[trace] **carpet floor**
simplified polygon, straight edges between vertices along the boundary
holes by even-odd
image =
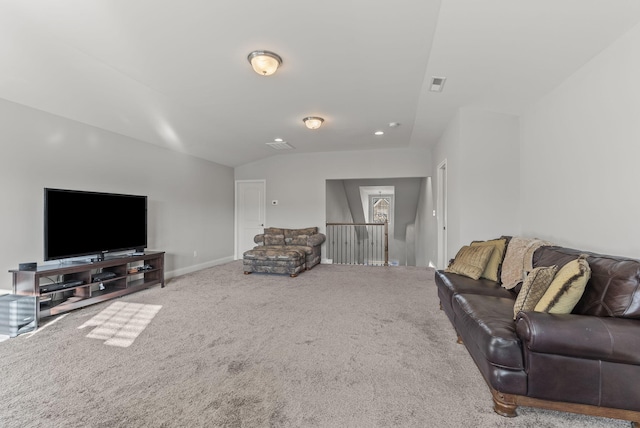
[[[439,310],[432,269],[409,267],[373,267],[321,265],[296,277],[262,274],[243,275],[241,262],[232,262],[172,279],[165,288],[157,287],[49,319],[39,330],[0,343],[0,427],[53,427],[527,427],[553,427],[574,428],[629,427],[629,422],[521,407],[517,418],[505,418],[493,413],[490,391],[463,345],[456,344],[456,336],[445,314]]]

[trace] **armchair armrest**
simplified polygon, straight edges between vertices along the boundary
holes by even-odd
[[[259,234],[254,236],[254,243],[259,244],[263,244],[264,242],[264,234]]]
[[[640,320],[571,314],[551,314],[539,312],[519,312],[516,321],[516,330],[518,335],[523,342],[525,352],[530,351],[538,353],[552,354],[630,364],[640,364]]]
[[[311,246],[312,247],[321,245],[324,241],[325,241],[326,237],[324,234],[320,233],[315,233],[317,234],[310,235],[307,240],[307,246]]]

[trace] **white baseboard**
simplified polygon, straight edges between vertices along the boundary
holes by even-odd
[[[169,271],[165,271],[165,280],[183,275],[201,270],[212,267],[218,265],[223,264],[234,261],[234,256],[229,256],[223,258],[203,263]]]

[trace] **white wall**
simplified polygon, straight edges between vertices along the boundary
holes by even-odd
[[[344,184],[344,181],[340,180],[328,180],[326,183],[326,222],[347,223],[353,223],[353,218],[349,206]]]
[[[433,165],[434,171],[443,160],[447,159],[447,180],[448,214],[447,228],[448,236],[446,260],[452,258],[461,246],[475,240],[493,239],[502,235],[516,235],[520,233],[519,192],[519,119],[515,116],[471,108],[464,108],[459,110],[434,149]]]
[[[548,239],[561,245],[604,253],[640,258],[640,201],[639,195],[640,173],[640,78],[640,24],[600,54],[526,112],[523,116],[521,163],[522,167],[521,190],[523,234]]]
[[[436,222],[433,213],[436,208],[433,189],[432,185],[434,181],[431,177],[427,177],[422,180],[415,223],[415,232],[416,236],[423,236],[425,239],[415,241],[415,250],[416,266],[437,266],[437,235]]]
[[[289,154],[276,156],[241,166],[235,168],[235,180],[256,179],[267,179],[267,212],[268,226],[279,227],[303,227],[316,226],[325,231],[326,199],[326,179],[382,178],[421,177],[429,176],[431,172],[430,152],[426,150],[400,149],[396,150],[371,150],[355,152],[331,152],[308,154]],[[268,202],[276,198],[280,202],[275,207]]]
[[[170,151],[145,143],[0,99],[0,135],[2,155],[0,159],[0,187],[4,201],[0,205],[0,268],[6,275],[0,277],[0,289],[11,289],[11,277],[7,270],[17,268],[18,263],[30,261],[43,262],[43,187],[148,195],[148,248],[166,251],[167,277],[233,258],[233,169]],[[113,221],[126,222],[126,212],[122,217]],[[83,207],[87,215],[91,217],[91,208]],[[192,256],[195,249],[197,257]]]

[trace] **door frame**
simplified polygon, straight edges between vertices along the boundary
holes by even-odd
[[[238,219],[239,211],[239,205],[238,192],[239,184],[248,183],[262,183],[264,198],[264,205],[263,209],[264,215],[264,224],[268,224],[266,222],[266,179],[250,179],[248,180],[235,180],[234,189],[234,257],[234,261],[239,259],[242,257],[238,257],[239,237],[239,217]]]
[[[439,269],[445,269],[447,262],[447,243],[448,239],[447,222],[447,199],[447,159],[445,159],[437,166],[437,225],[438,231],[437,235],[438,245],[438,252],[437,257]]]

